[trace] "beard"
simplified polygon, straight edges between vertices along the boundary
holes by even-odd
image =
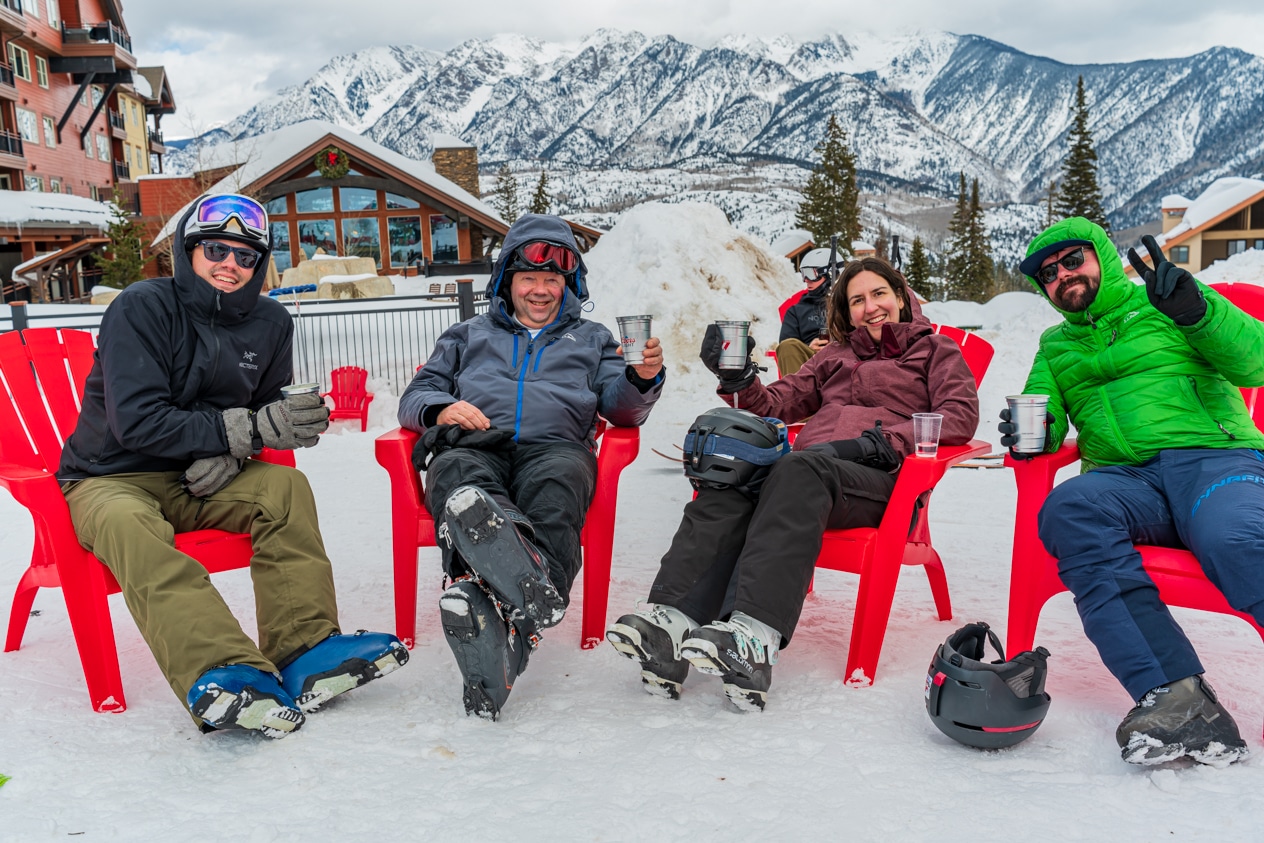
[[[1067,312],[1081,312],[1088,308],[1095,299],[1100,287],[1100,279],[1081,274],[1077,274],[1068,278],[1060,284],[1055,294],[1052,298],[1055,305]]]

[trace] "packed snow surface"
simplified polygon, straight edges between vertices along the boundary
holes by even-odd
[[[1069,594],[1058,595],[1045,607],[1035,641],[1051,650],[1048,717],[1035,736],[1013,749],[983,752],[957,745],[934,728],[923,709],[926,668],[936,646],[966,621],[986,620],[1005,637],[1014,487],[1009,470],[954,469],[941,482],[929,514],[934,541],[949,574],[955,618],[938,622],[923,573],[908,568],[900,581],[874,686],[845,687],[843,669],[856,595],[856,576],[820,570],[792,645],[780,655],[765,712],[740,714],[725,701],[719,679],[691,673],[677,702],[645,694],[637,667],[606,644],[587,652],[578,647],[583,581],[565,621],[547,635],[496,724],[463,715],[458,671],[439,627],[439,552],[422,550],[418,644],[406,668],[337,699],[311,716],[300,732],[278,742],[243,733],[199,734],[172,695],[118,595],[110,599],[129,709],[121,715],[91,711],[61,593],[41,590],[21,650],[0,655],[0,781],[0,841],[238,839],[261,842],[306,839],[403,841],[511,838],[529,841],[718,840],[1005,841],[1028,835],[1051,840],[1256,840],[1264,803],[1262,642],[1244,622],[1215,614],[1175,610],[1256,756],[1224,770],[1179,763],[1164,769],[1137,769],[1120,761],[1113,730],[1132,704],[1084,638]],[[652,312],[670,367],[666,392],[643,429],[641,455],[622,475],[608,621],[644,599],[691,491],[678,466],[650,451],[672,452],[695,415],[717,404],[713,379],[695,359],[703,325],[715,318],[751,318],[760,343],[775,339],[776,305],[798,285],[788,265],[711,213],[663,205],[628,214],[589,257],[595,316],[613,327],[615,315]],[[336,422],[316,447],[296,455],[318,498],[322,534],[334,564],[343,629],[393,629],[390,502],[387,475],[374,461],[374,437],[394,426],[395,398],[380,392],[371,407],[368,435],[354,422]],[[930,319],[974,325],[998,352],[983,383],[981,436],[996,443],[995,420],[1005,395],[1021,390],[1040,330],[1057,320],[1051,308],[1035,294],[1010,293],[981,306],[954,302],[927,305]],[[9,594],[30,560],[32,536],[27,512],[0,493],[0,586]],[[213,577],[247,630],[254,628],[250,575],[238,570]],[[1202,274],[1234,273],[1239,281],[1264,282],[1264,264],[1250,251]]]

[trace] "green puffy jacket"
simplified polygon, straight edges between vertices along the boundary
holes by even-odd
[[[1200,282],[1208,306],[1206,316],[1193,326],[1177,326],[1150,304],[1144,286],[1127,277],[1118,253],[1101,227],[1078,216],[1052,225],[1031,242],[1027,255],[1063,240],[1087,240],[1094,243],[1101,269],[1101,286],[1096,298],[1083,313],[1062,312],[1066,320],[1045,331],[1023,392],[1050,395],[1049,411],[1054,417],[1047,451],[1057,450],[1068,433],[1068,419],[1075,426],[1085,472],[1095,466],[1142,463],[1170,448],[1264,448],[1264,434],[1253,424],[1238,387],[1264,385],[1264,325]],[[1042,285],[1028,278],[1043,296]]]

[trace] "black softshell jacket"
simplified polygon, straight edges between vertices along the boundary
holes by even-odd
[[[280,389],[292,379],[292,320],[282,304],[261,295],[269,257],[265,254],[250,281],[239,290],[223,294],[193,272],[188,253],[176,248],[174,277],[149,279],[129,286],[111,302],[102,321],[94,364],[88,376],[78,425],[63,449],[58,479],[70,480],[132,472],[183,471],[196,459],[227,453],[228,445],[221,410],[237,407],[258,408],[280,397]],[[182,232],[187,214],[174,231]]]

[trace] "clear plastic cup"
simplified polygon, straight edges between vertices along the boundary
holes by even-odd
[[[1044,450],[1046,443],[1046,418],[1049,396],[1040,394],[1007,395],[1012,424],[1016,425],[1019,441],[1012,448],[1015,453],[1039,453]]]
[[[740,370],[746,368],[749,357],[747,343],[750,321],[719,321],[715,323],[720,330],[723,343],[718,365],[720,369],[731,370]]]
[[[932,413],[917,413],[913,415],[915,447],[915,455],[919,457],[932,458],[936,457],[943,418],[942,414]]]
[[[652,315],[636,315],[616,317],[620,333],[620,341],[623,352],[625,363],[629,365],[640,365],[643,361],[643,354],[645,346],[651,335]]]

